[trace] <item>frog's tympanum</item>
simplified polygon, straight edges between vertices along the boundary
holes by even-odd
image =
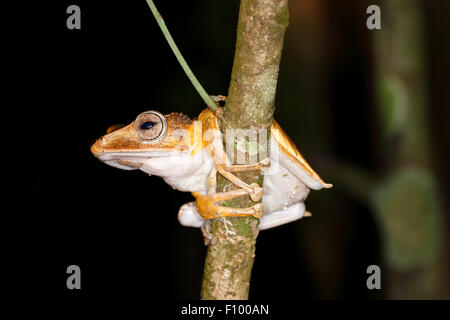
[[[141,114],[129,125],[122,127],[109,127],[107,133],[92,145],[91,150],[96,157],[107,164],[125,170],[139,169],[151,175],[157,175],[175,189],[191,192],[197,201],[182,205],[177,216],[182,225],[202,228],[208,219],[230,216],[243,216],[250,215],[260,219],[259,229],[263,230],[294,221],[310,214],[305,209],[304,203],[310,189],[329,188],[333,185],[324,182],[307,163],[295,146],[275,120],[272,124],[269,142],[269,157],[254,164],[232,164],[228,158],[224,149],[217,116],[213,111],[206,109],[194,120],[180,113],[174,113],[163,115],[155,111],[148,111]],[[264,173],[264,183],[262,187],[255,183],[249,185],[236,177],[232,172],[259,170]],[[221,206],[222,201],[247,195],[255,202],[262,201],[249,208],[233,208]],[[215,193],[217,171],[239,188],[225,192]]]

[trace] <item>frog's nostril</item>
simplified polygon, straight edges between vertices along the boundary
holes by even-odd
[[[122,124],[114,124],[116,125],[112,125],[107,128],[106,132],[107,134],[117,130],[125,126]]]

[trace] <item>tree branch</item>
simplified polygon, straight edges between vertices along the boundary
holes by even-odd
[[[260,129],[268,129],[264,134],[270,135],[270,127],[273,118],[275,94],[284,36],[289,17],[287,0],[242,0],[240,7],[235,55],[228,97],[220,123],[222,133],[226,134],[228,129],[247,129],[252,130],[256,133]],[[213,236],[213,240],[209,246],[206,259],[202,289],[202,299],[248,299],[250,277],[255,253],[255,246],[258,233],[258,219],[251,217],[230,217],[226,218],[214,219],[211,224],[211,232]],[[254,147],[249,143],[240,144],[235,142],[233,150],[226,150],[231,160],[235,154],[244,156],[248,163],[255,163],[258,159],[251,159],[249,152]],[[263,176],[259,170],[235,173],[241,179],[249,184],[255,182],[263,186]],[[226,201],[221,205],[244,208],[256,204],[246,196]],[[237,188],[223,177],[218,174],[217,181],[217,192]],[[256,148],[268,148],[260,141],[267,141],[259,136],[259,144]]]

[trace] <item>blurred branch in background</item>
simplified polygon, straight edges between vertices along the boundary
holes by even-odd
[[[380,137],[379,146],[384,162],[380,164],[387,175],[384,180],[375,187],[371,199],[382,236],[383,242],[385,262],[388,268],[388,297],[396,299],[434,299],[443,298],[445,293],[445,275],[446,269],[444,255],[442,214],[437,183],[431,168],[431,145],[429,128],[430,124],[429,117],[430,104],[427,92],[428,73],[425,58],[424,25],[421,2],[417,0],[382,1],[383,28],[375,35],[376,79],[377,94],[376,111],[378,115]]]
[[[382,295],[387,298],[398,299],[434,299],[445,298],[447,293],[447,263],[445,255],[445,228],[439,188],[434,171],[434,161],[431,156],[432,151],[430,112],[431,104],[427,90],[428,70],[425,53],[423,9],[419,0],[390,0],[379,3],[382,13],[382,29],[366,33],[373,38],[375,103],[373,103],[378,126],[375,130],[377,158],[370,169],[355,161],[357,154],[362,150],[354,149],[355,155],[341,157],[342,161],[326,160],[321,169],[331,174],[339,189],[349,194],[360,203],[371,207],[381,236],[384,266]],[[311,245],[313,239],[332,238],[328,233],[336,228],[314,225],[313,235],[307,236],[307,245],[314,273],[321,273],[318,279],[326,277],[327,269],[319,266],[321,258],[314,254],[317,244]],[[328,24],[346,21],[356,8],[359,15],[371,1],[362,4],[355,1],[348,5],[353,8],[339,10],[339,20]],[[355,117],[345,123],[362,122],[353,109],[346,114]],[[340,249],[336,243],[326,246],[327,253]],[[318,38],[328,36],[317,32],[317,28],[308,27]],[[320,9],[319,3],[327,3],[331,11],[330,1],[316,1],[313,8]],[[328,278],[328,288],[322,291],[326,295],[332,294]],[[323,23],[323,19],[316,18],[311,25]],[[338,58],[331,58],[334,69]],[[365,28],[361,24],[351,28]],[[329,34],[337,33],[327,28]],[[358,97],[357,92],[353,92],[354,98]],[[325,10],[321,14],[331,14]]]
[[[374,180],[371,174],[349,163],[339,165],[338,181],[347,191],[358,199],[371,205],[382,237],[384,263],[388,269],[386,274],[387,292],[386,297],[394,299],[435,299],[444,298],[446,294],[446,265],[444,239],[444,228],[439,190],[432,168],[429,109],[430,104],[427,92],[427,66],[425,62],[424,25],[422,14],[421,2],[417,0],[382,1],[382,29],[374,34],[376,93],[375,109],[378,125],[378,171],[385,174]]]

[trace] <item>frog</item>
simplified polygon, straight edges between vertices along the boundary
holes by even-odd
[[[92,144],[91,151],[96,158],[110,166],[125,170],[140,170],[150,175],[160,176],[171,187],[183,192],[191,192],[195,200],[182,205],[177,213],[180,225],[204,229],[212,219],[234,216],[252,216],[259,219],[258,230],[265,230],[283,225],[312,215],[305,207],[305,201],[310,191],[331,188],[332,184],[324,182],[318,174],[313,170],[292,141],[275,120],[272,121],[268,143],[268,156],[254,163],[235,164],[229,157],[223,143],[224,136],[220,129],[220,121],[224,108],[218,108],[216,112],[206,107],[194,120],[180,112],[165,114],[152,110],[141,113],[128,126],[114,125],[108,128],[106,133]],[[262,187],[256,183],[247,184],[233,173],[259,169],[264,176]],[[234,208],[222,205],[223,201],[248,195],[255,205],[247,208]],[[237,187],[223,192],[216,192],[216,180],[218,172]]]

